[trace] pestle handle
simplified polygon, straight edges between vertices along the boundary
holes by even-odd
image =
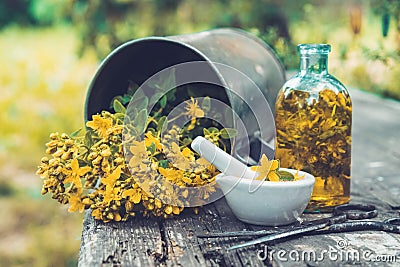
[[[253,171],[244,164],[221,149],[203,137],[199,136],[192,141],[191,145],[192,149],[198,153],[204,158],[216,167],[218,170],[227,175],[246,178],[252,179],[256,177],[257,173]]]

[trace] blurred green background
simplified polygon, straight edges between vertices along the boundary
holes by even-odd
[[[333,51],[330,56],[330,72],[350,87],[357,87],[386,97],[400,99],[400,0],[355,1],[257,0],[201,0],[67,0],[1,0],[0,5],[0,108],[0,216],[0,266],[76,266],[79,249],[83,214],[67,214],[66,208],[47,197],[40,196],[41,180],[35,173],[36,167],[45,150],[44,144],[48,139],[49,133],[55,131],[70,133],[83,126],[83,107],[87,88],[100,62],[112,49],[126,41],[137,38],[154,35],[160,36],[195,32],[220,27],[237,27],[252,32],[267,42],[276,52],[289,71],[298,68],[298,57],[295,46],[299,43],[322,42],[331,43]]]

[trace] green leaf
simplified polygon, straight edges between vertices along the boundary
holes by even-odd
[[[142,134],[145,130],[147,123],[147,119],[148,115],[147,113],[147,109],[143,109],[139,111],[138,115],[134,119],[132,123],[132,124],[138,133],[138,134]]]
[[[167,103],[167,98],[165,94],[160,100],[160,104],[161,108],[165,108]]]
[[[120,113],[124,114],[126,113],[126,109],[118,99],[114,99],[113,104],[113,108],[116,113]]]
[[[115,113],[114,116],[115,119],[118,120],[122,121],[123,122],[125,118],[125,114],[119,113]]]
[[[219,132],[219,129],[215,127],[209,127],[208,130],[210,133],[214,133]]]
[[[229,126],[227,125],[234,125],[233,122],[233,111],[230,109],[225,109],[224,112],[223,116],[225,124],[225,125]]]
[[[160,132],[164,129],[168,128],[167,127],[168,121],[167,122],[167,118],[168,117],[164,116],[162,117],[158,120],[157,127],[157,131]]]
[[[70,137],[73,138],[77,137],[80,132],[81,132],[82,128],[79,129],[70,134]]]
[[[192,143],[192,139],[190,138],[184,138],[182,141],[182,145],[185,146],[187,146],[191,144]]]
[[[132,108],[132,107],[128,109],[126,115],[127,116],[128,116],[130,120],[134,120],[138,113],[138,112],[137,108]]]
[[[203,128],[203,132],[204,136],[209,136],[211,134],[209,130],[205,128]]]
[[[132,97],[131,95],[126,94],[121,98],[123,99],[119,99],[122,104],[125,105],[126,105],[131,101]]]
[[[166,94],[167,100],[172,102],[172,101],[176,100],[176,99],[175,95],[177,90],[176,89],[176,88],[169,90]]]
[[[115,96],[117,97],[114,97],[110,103],[110,106],[109,107],[113,109],[115,99],[116,100],[117,100],[121,102],[122,104],[124,101],[124,97],[120,96]]]
[[[85,136],[84,143],[86,147],[91,147],[93,144],[92,133],[94,132],[91,130],[87,130],[85,134]]]
[[[133,96],[136,91],[139,87],[139,85],[131,80],[127,81],[129,82],[127,93],[128,95]]]
[[[169,167],[169,163],[168,160],[161,160],[158,162],[158,166],[162,168],[168,168]]]
[[[138,109],[136,110],[141,110],[146,109],[147,111],[149,100],[146,96],[142,99],[134,102],[135,109],[136,108]]]
[[[238,132],[236,129],[232,128],[223,128],[220,132],[222,138],[224,139],[228,139],[232,138],[236,136]]]
[[[293,181],[294,179],[294,175],[291,173],[287,171],[279,170],[278,169],[277,173],[280,177],[280,180],[283,181]]]
[[[134,101],[139,101],[146,97],[146,96],[142,88],[138,88],[140,89],[137,89],[133,96],[134,96],[133,102]]]
[[[216,121],[221,121],[223,119],[222,114],[218,113],[215,113],[213,117],[213,120]]]
[[[162,98],[164,94],[162,92],[158,92],[156,93],[150,98],[149,105],[153,105],[153,104],[157,103],[158,100]]]
[[[211,104],[210,97],[206,96],[208,97],[204,97],[202,103],[201,108],[202,106],[202,109],[206,112],[210,111],[211,107]]]
[[[176,87],[175,72],[175,68],[172,68],[168,71],[164,71],[160,74],[159,78],[160,84],[159,82],[160,87],[166,91]]]
[[[151,154],[152,156],[156,151],[156,146],[154,142],[152,142],[151,145],[147,146],[147,152],[148,150]]]

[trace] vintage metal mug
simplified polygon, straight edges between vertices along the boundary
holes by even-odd
[[[220,71],[218,65],[213,63],[220,63],[236,69],[248,77],[261,91],[273,112],[278,91],[285,81],[285,73],[284,68],[272,49],[260,39],[242,30],[226,28],[197,33],[165,37],[148,37],[130,41],[123,44],[110,53],[101,64],[90,84],[87,95],[84,114],[86,122],[93,115],[109,108],[110,103],[115,96],[124,94],[130,80],[140,85],[153,75],[164,69],[181,63],[199,61],[203,61],[209,64],[210,77],[223,86],[206,88],[202,88],[204,94],[228,104],[242,118],[250,138],[250,145],[254,145],[256,152],[251,154],[258,155],[260,151],[266,151],[269,156],[274,153],[275,126],[273,121],[260,129],[259,124],[248,107],[238,102],[226,89],[228,87],[246,96],[257,105],[257,99],[252,98],[255,88],[243,83],[242,79],[236,75]],[[241,150],[241,141],[237,139],[236,146],[232,151],[240,159],[249,162],[247,152]],[[258,161],[257,156],[253,156],[254,160]]]

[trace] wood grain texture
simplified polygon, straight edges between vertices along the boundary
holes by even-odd
[[[198,216],[187,210],[181,216],[163,221],[136,218],[124,223],[104,223],[96,221],[88,213],[85,217],[79,261],[79,266],[331,266],[346,265],[369,266],[400,266],[400,235],[374,231],[363,231],[298,237],[270,244],[267,247],[263,244],[234,251],[225,250],[231,245],[239,243],[246,239],[230,238],[200,239],[196,235],[205,233],[244,230],[277,229],[272,227],[261,227],[242,223],[235,218],[224,199],[200,209]],[[400,103],[380,98],[358,90],[350,90],[353,101],[353,137],[351,203],[375,204],[379,213],[375,220],[382,220],[393,217],[399,217],[400,205]],[[378,262],[370,261],[374,256],[397,256],[396,262]],[[302,219],[309,220],[325,217],[329,214],[303,214]],[[270,256],[262,260],[257,256],[262,256],[266,248]],[[336,260],[328,255],[329,250],[339,258]],[[370,259],[363,258],[362,253],[370,253]],[[289,229],[294,226],[279,227],[279,229]],[[292,252],[292,259],[288,256]]]

